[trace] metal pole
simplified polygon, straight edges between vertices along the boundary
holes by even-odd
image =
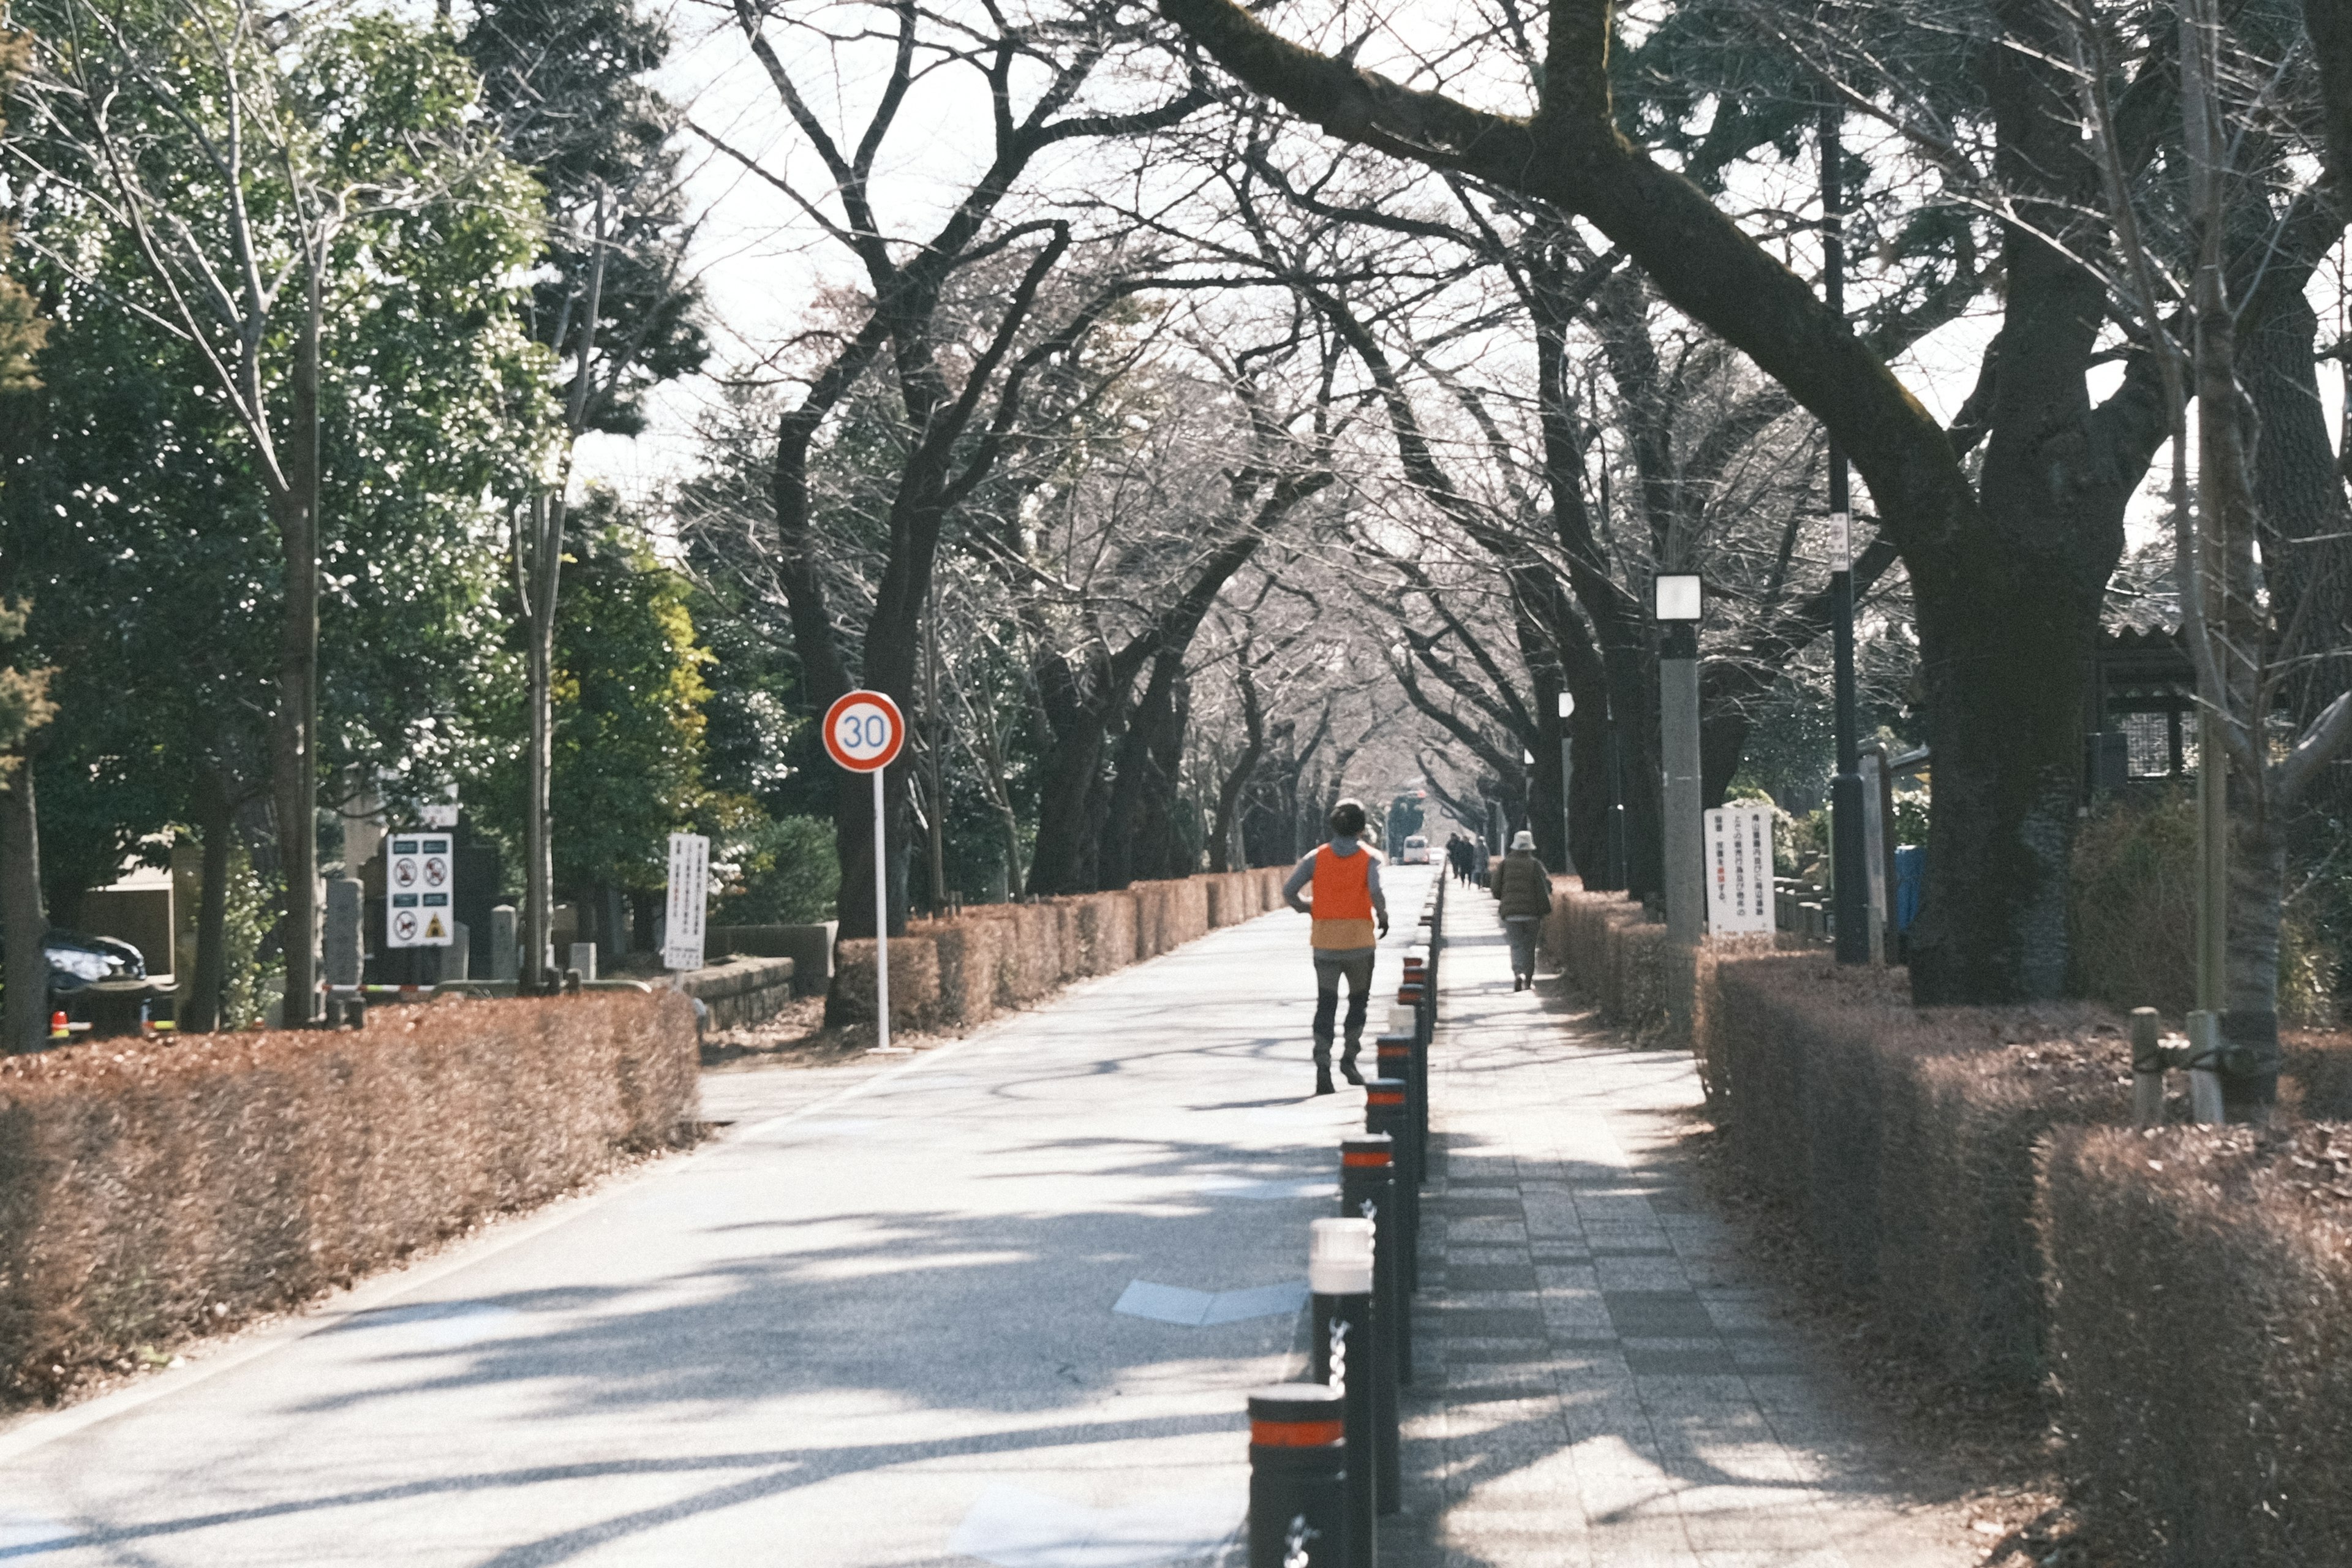
[[[1669,943],[1695,948],[1704,938],[1705,864],[1702,834],[1696,623],[1673,622],[1663,626],[1660,666],[1661,696],[1660,708],[1664,780],[1665,899]]]
[[[1832,570],[1836,767],[1832,794],[1833,900],[1836,961],[1842,963],[1864,963],[1871,958],[1862,788],[1859,767],[1850,512],[1846,457],[1833,438],[1829,448],[1829,509],[1832,515]],[[1825,302],[1832,312],[1843,318],[1840,110],[1825,105],[1819,113]]]
[[[877,1041],[875,1051],[890,1051],[890,1012],[887,968],[887,914],[884,767],[873,770],[873,844],[877,937]]]
[[[936,919],[946,912],[947,900],[944,840],[943,724],[939,703],[938,643],[938,585],[935,578],[930,585],[929,612],[926,619],[927,665],[925,733],[928,752],[929,795],[929,849],[931,912]]]

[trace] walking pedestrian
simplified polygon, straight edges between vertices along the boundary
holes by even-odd
[[[1552,908],[1549,873],[1535,855],[1531,832],[1523,829],[1517,834],[1495,877],[1495,890],[1508,937],[1515,979],[1514,992],[1531,987],[1535,963],[1535,946],[1540,922]]]
[[[1339,801],[1328,817],[1331,838],[1300,860],[1285,885],[1284,897],[1291,908],[1312,917],[1310,936],[1318,995],[1313,1025],[1316,1095],[1332,1094],[1331,1058],[1340,981],[1344,978],[1349,990],[1340,1071],[1352,1085],[1364,1082],[1356,1066],[1370,998],[1377,939],[1388,935],[1389,917],[1380,879],[1381,856],[1363,842],[1368,820],[1362,804],[1351,798]],[[1311,891],[1312,902],[1301,901],[1301,891]]]

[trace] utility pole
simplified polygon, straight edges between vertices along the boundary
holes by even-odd
[[[1660,574],[1655,579],[1655,613],[1660,631],[1660,703],[1664,810],[1663,838],[1665,910],[1669,942],[1679,948],[1696,947],[1704,938],[1704,848],[1702,839],[1697,652],[1697,633],[1705,602],[1701,579],[1695,574]]]
[[[1832,437],[1828,452],[1833,641],[1836,772],[1832,789],[1833,900],[1836,962],[1864,964],[1871,958],[1863,796],[1859,763],[1849,486],[1846,457]],[[1843,317],[1840,110],[1825,104],[1819,113],[1825,301],[1832,314]]]

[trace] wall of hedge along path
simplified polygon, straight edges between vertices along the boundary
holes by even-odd
[[[0,1061],[0,1402],[49,1397],[95,1370],[127,1370],[191,1335],[296,1305],[500,1214],[538,1205],[635,1155],[692,1140],[699,1062],[690,1002],[676,993],[614,992],[572,996],[373,1008],[364,1032],[259,1031],[98,1041]]]
[[[2352,1035],[2291,1034],[2280,1121],[2270,1129],[2189,1127],[2130,1128],[2130,1051],[2125,1018],[2094,1004],[1914,1008],[1900,970],[1840,969],[1822,950],[1703,952],[1677,963],[1664,931],[1620,895],[1589,894],[1559,880],[1544,950],[1607,1020],[1649,1041],[1696,1054],[1708,1100],[1744,1176],[1791,1210],[1847,1289],[1866,1298],[1917,1357],[1958,1379],[2040,1394],[2066,1440],[2065,1459],[2106,1545],[2133,1564],[2293,1568],[2352,1561]]]
[[[969,1027],[1000,1013],[1034,1004],[1071,981],[1113,972],[1282,906],[1280,889],[1290,871],[1286,866],[1137,883],[1118,891],[1045,899],[1033,903],[968,906],[953,919],[909,921],[905,936],[891,938],[889,972],[893,1027],[926,1029]],[[875,1015],[875,942],[868,938],[840,942],[829,1018],[835,1022],[871,1021]]]

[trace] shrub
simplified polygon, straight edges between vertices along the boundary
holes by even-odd
[[[1553,879],[1554,906],[1541,929],[1540,950],[1565,972],[1572,986],[1595,1003],[1603,1018],[1641,1038],[1655,1040],[1669,1032],[1673,965],[1664,925],[1645,923],[1641,906],[1622,893],[1589,893],[1559,878]]]
[[[1900,972],[1837,966],[1813,955],[1718,959],[1709,969],[1701,1054],[1718,1064],[1733,1151],[1754,1183],[1792,1207],[1848,1288],[1874,1300],[1896,1333],[1925,1357],[1969,1381],[2031,1389],[2042,1375],[2045,1321],[2039,1289],[2042,1270],[2032,1228],[2033,1143],[2054,1124],[2115,1122],[2128,1115],[2128,1047],[2114,1021],[2087,1005],[1919,1009],[1912,1006]]]
[[[2042,1156],[2035,1220],[2049,1264],[2053,1358],[2070,1460],[2105,1543],[2126,1562],[2158,1568],[2308,1568],[2352,1561],[2352,1128],[2325,1124],[2268,1133],[2250,1129],[2177,1129],[2152,1134],[2070,1127],[2054,1132]]]
[[[890,939],[889,990],[890,1019],[894,1028],[919,1029],[938,1023],[941,1015],[940,966],[938,943],[931,934],[911,930],[909,934]],[[876,945],[873,939],[845,939],[838,943],[836,971],[826,1013],[827,1023],[872,1021],[877,1016]]]
[[[2198,823],[2193,794],[2168,789],[2147,799],[2118,795],[2102,801],[2077,827],[2068,889],[2068,921],[2073,989],[2120,1009],[2147,1005],[2176,1019],[2195,1005],[2194,912]]]
[[[633,1153],[678,1142],[697,1104],[698,1051],[689,1004],[676,993],[610,992],[572,998],[455,1002],[373,1012],[365,1032],[251,1032],[90,1044],[0,1060],[0,1378],[15,1395],[50,1394],[79,1370],[309,1299],[493,1215],[544,1201]]]

